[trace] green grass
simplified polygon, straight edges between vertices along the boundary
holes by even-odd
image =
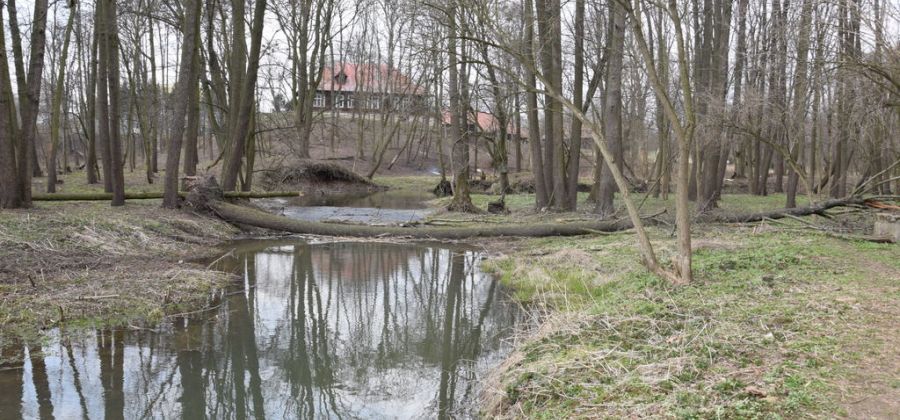
[[[433,190],[440,180],[440,176],[423,175],[403,176],[386,176],[376,175],[373,180],[376,184],[386,186],[393,190],[415,192],[415,193],[428,192]]]
[[[863,332],[883,315],[865,305],[896,307],[900,299],[900,289],[895,282],[900,273],[896,260],[896,246],[845,241],[814,233],[720,229],[706,228],[696,233],[695,283],[676,288],[648,274],[640,267],[631,235],[623,234],[589,238],[528,240],[516,254],[488,262],[487,267],[502,274],[503,281],[515,288],[518,298],[549,309],[551,315],[541,333],[521,348],[523,361],[501,375],[506,396],[500,408],[490,407],[493,412],[521,413],[532,418],[594,417],[761,418],[821,417],[838,408],[834,397],[838,385],[849,379],[853,366],[877,345]],[[662,255],[671,255],[673,243],[663,232],[653,230],[654,243]]]

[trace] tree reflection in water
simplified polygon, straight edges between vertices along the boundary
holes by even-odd
[[[464,417],[470,414],[479,375],[504,357],[504,341],[519,318],[518,307],[509,301],[497,280],[478,271],[479,254],[465,249],[436,246],[360,243],[309,244],[299,241],[241,243],[222,267],[244,275],[243,287],[226,295],[222,306],[200,319],[176,319],[152,331],[97,331],[79,334],[50,333],[49,344],[41,349],[3,349],[3,360],[25,354],[25,364],[0,368],[0,417],[54,418],[361,418]]]

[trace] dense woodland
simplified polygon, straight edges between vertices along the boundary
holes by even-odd
[[[178,207],[181,177],[214,172],[226,191],[250,191],[261,166],[286,155],[299,159],[335,158],[339,147],[352,149],[354,162],[364,162],[368,177],[399,162],[434,161],[453,187],[451,210],[473,211],[468,185],[478,168],[495,173],[502,191],[508,190],[510,173],[528,171],[534,175],[535,209],[576,210],[578,182],[590,178],[592,210],[605,219],[615,214],[614,195],[619,192],[638,236],[643,262],[652,271],[678,282],[691,280],[690,229],[692,212],[712,212],[725,189],[739,184],[751,194],[786,193],[785,207],[798,207],[798,195],[811,204],[872,194],[885,195],[900,192],[900,4],[890,0],[666,0],[523,0],[519,1],[421,0],[235,0],[7,1],[3,3],[0,56],[0,208],[29,208],[34,194],[56,192],[58,174],[81,170],[89,183],[102,183],[116,207],[125,203],[124,172],[144,171],[146,182],[164,184],[164,207]],[[376,113],[315,111],[313,103],[324,67],[344,62],[369,63],[397,69],[427,89],[429,100],[411,112],[386,106]],[[675,200],[680,253],[672,273],[660,267],[628,192],[636,189]],[[484,130],[467,122],[481,111],[497,120],[495,130]],[[46,177],[46,191],[32,191],[34,177]]]

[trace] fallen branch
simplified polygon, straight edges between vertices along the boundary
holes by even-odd
[[[101,300],[106,299],[117,298],[120,296],[117,294],[112,294],[108,295],[88,296],[81,296],[75,299],[78,300]]]
[[[33,201],[104,201],[112,199],[112,193],[53,193],[51,194],[34,194],[32,197]],[[297,197],[303,194],[297,191],[262,191],[258,192],[224,192],[224,198],[263,198],[286,197]],[[163,198],[163,192],[125,192],[125,200],[154,199],[159,199]],[[179,192],[180,197],[186,197],[188,193],[189,192]]]
[[[756,222],[768,219],[778,219],[790,217],[797,217],[813,215],[828,216],[825,212],[830,209],[838,207],[855,206],[862,206],[874,208],[884,208],[884,204],[872,198],[852,197],[828,200],[813,206],[793,208],[788,208],[762,212],[745,214],[733,214],[711,213],[701,215],[696,219],[701,222],[724,223],[743,223]]]

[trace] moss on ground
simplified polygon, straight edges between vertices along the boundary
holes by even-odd
[[[207,304],[214,292],[230,281],[230,276],[190,261],[209,257],[217,252],[213,245],[234,235],[236,229],[223,222],[179,211],[161,209],[159,200],[136,200],[114,209],[106,202],[39,202],[32,210],[0,211],[0,347],[19,340],[29,341],[39,339],[41,330],[52,326],[126,326],[151,324],[170,314],[195,310]]]
[[[899,340],[890,324],[897,319],[900,296],[900,269],[896,245],[848,241],[810,232],[787,231],[765,224],[752,227],[702,227],[695,232],[695,283],[676,288],[646,273],[640,266],[633,236],[625,233],[598,237],[528,240],[519,244],[517,252],[485,263],[517,291],[519,298],[545,308],[550,314],[540,333],[520,347],[519,355],[499,371],[496,388],[488,392],[486,408],[492,415],[538,418],[605,417],[748,418],[792,418],[848,414],[843,391],[853,387],[854,377],[870,363],[882,365],[867,374],[867,381],[880,374],[887,383],[897,373],[896,350],[878,343]],[[664,232],[653,229],[654,244],[664,258],[674,252],[674,241]]]

